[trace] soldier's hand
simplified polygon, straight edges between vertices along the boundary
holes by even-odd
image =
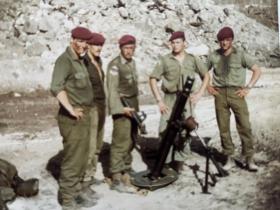
[[[242,98],[248,95],[250,89],[245,87],[243,88],[242,88],[236,91],[235,94],[236,94],[240,97]]]
[[[209,94],[214,95],[218,95],[219,93],[219,89],[214,87],[210,85],[207,86],[207,92],[208,90]]]
[[[123,110],[124,114],[129,117],[133,116],[132,115],[132,111],[133,112],[136,110],[134,108],[126,107],[124,107]]]
[[[161,101],[159,101],[158,104],[161,114],[168,114],[169,112],[169,107],[166,105]]]
[[[78,120],[80,120],[83,116],[83,109],[81,108],[73,108],[73,110],[69,113],[76,118]]]
[[[192,104],[196,104],[202,96],[204,94],[200,92],[196,92],[198,93],[194,93],[190,95],[190,99]]]

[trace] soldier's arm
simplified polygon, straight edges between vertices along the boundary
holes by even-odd
[[[72,108],[74,107],[70,104],[66,91],[63,90],[59,92],[56,97],[60,103],[70,114],[78,119],[78,120],[82,118],[83,116],[83,109],[81,108]]]
[[[160,60],[156,65],[153,71],[150,76],[149,80],[149,84],[152,91],[153,95],[156,100],[159,107],[161,113],[163,114],[167,114],[169,111],[169,107],[165,105],[162,99],[159,88],[158,87],[157,83],[160,79],[164,71],[164,69],[162,61]]]
[[[152,91],[154,97],[158,103],[161,102],[162,102],[161,94],[160,93],[159,89],[157,85],[157,79],[152,77],[150,77],[149,80],[149,84]]]
[[[255,60],[250,57],[247,53],[243,53],[242,60],[242,65],[253,72],[252,76],[249,82],[246,86],[249,89],[253,87],[259,79],[261,75],[261,68],[256,64]]]
[[[161,114],[167,114],[169,112],[169,108],[163,101],[161,97],[161,95],[159,89],[157,85],[157,79],[152,77],[150,77],[149,81],[150,87],[159,107]]]
[[[195,62],[197,70],[197,71],[202,79],[202,82],[199,89],[196,93],[192,94],[190,98],[192,103],[197,103],[200,98],[201,98],[204,93],[206,88],[209,83],[210,77],[208,70],[206,66],[199,58],[195,57]]]
[[[249,82],[244,88],[239,89],[236,93],[239,97],[244,97],[248,95],[251,88],[253,88],[256,83],[259,79],[261,75],[261,69],[250,56],[244,53],[242,57],[242,65],[249,70],[253,72],[253,73]]]
[[[212,81],[213,77],[214,70],[213,72],[213,65],[211,59],[211,53],[207,58],[207,67],[209,75],[209,81],[206,88],[207,88],[208,93],[212,95],[217,95],[219,94],[218,89],[219,88],[213,87]]]
[[[80,109],[74,109],[72,105],[70,103],[66,92],[65,89],[66,78],[69,76],[71,67],[69,62],[66,58],[60,57],[56,62],[52,76],[51,89],[52,94],[57,98],[59,102],[70,114],[78,119],[82,118],[82,110]]]
[[[251,88],[253,88],[256,83],[259,79],[261,75],[261,71],[260,67],[257,66],[259,65],[254,64],[249,70],[253,71],[253,73],[249,82],[245,87],[238,90],[236,92],[237,95],[242,98],[243,97],[247,96],[249,93]]]
[[[261,75],[262,74],[261,69],[258,65],[254,64],[251,68],[250,70],[253,71],[252,77],[251,78],[249,82],[246,86],[247,88],[251,88],[254,87],[254,86],[257,82],[259,79]]]

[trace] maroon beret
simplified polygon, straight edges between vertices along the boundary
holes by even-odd
[[[77,26],[79,27],[74,28],[71,32],[73,38],[84,40],[89,40],[92,36],[92,34],[90,30],[84,27]]]
[[[127,35],[122,36],[119,40],[119,46],[121,47],[128,44],[135,44],[136,42],[136,40],[134,36],[130,35],[127,34]]]
[[[234,34],[233,30],[229,27],[224,27],[218,32],[217,37],[218,41],[221,41],[227,38],[234,38]]]
[[[92,33],[92,35],[91,39],[90,39],[86,42],[91,45],[101,45],[101,46],[105,43],[105,39],[103,35],[98,33]]]
[[[173,32],[169,40],[170,41],[172,41],[179,38],[183,39],[185,42],[185,36],[184,32],[180,31],[176,31],[178,32]]]

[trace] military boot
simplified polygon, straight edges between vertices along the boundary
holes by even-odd
[[[124,185],[129,186],[131,186],[131,175],[130,177],[129,173],[124,173],[121,178],[122,183],[124,183]]]
[[[113,190],[120,191],[120,187],[121,188],[123,183],[121,182],[122,174],[120,173],[114,173],[112,176],[112,183],[110,188]]]
[[[247,170],[253,172],[257,172],[258,171],[258,167],[254,162],[252,158],[246,158],[246,165],[245,166]]]
[[[73,201],[65,203],[63,203],[62,208],[62,210],[81,210],[81,209],[74,200]]]
[[[223,165],[223,169],[227,171],[234,167],[235,167],[235,165],[234,158],[232,156],[228,156],[227,159],[227,160],[224,166]]]
[[[88,208],[96,205],[99,198],[98,194],[93,190],[88,187],[84,189],[79,193],[79,195],[74,198],[79,206]]]
[[[113,180],[112,181],[111,189],[117,191],[121,193],[131,193],[133,192],[133,188],[131,186],[130,181],[130,177],[126,172],[124,177],[121,173],[114,173],[112,177]]]

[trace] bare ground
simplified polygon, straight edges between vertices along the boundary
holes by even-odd
[[[50,128],[56,125],[55,117],[57,110],[57,101],[46,91],[36,91],[38,92],[26,93],[16,93],[12,92],[5,94],[0,95],[0,133],[26,132],[30,132],[31,133],[35,132],[39,132]]]
[[[214,209],[274,210],[279,210],[280,190],[279,175],[280,171],[279,156],[279,123],[280,103],[279,94],[279,71],[270,71],[265,73],[258,87],[252,91],[248,100],[254,133],[256,137],[256,158],[260,168],[260,172],[253,174],[237,168],[232,171],[229,177],[219,180],[217,186],[210,189],[213,195],[205,196],[200,194],[201,190],[198,183],[189,167],[172,186],[157,192],[151,193],[145,198],[116,194],[107,189],[104,185],[96,187],[97,191],[111,195],[102,197],[99,205],[95,209],[114,209],[116,199],[129,199],[118,209],[141,209],[134,204],[146,205],[150,209],[160,209],[160,203],[164,202],[166,209],[174,205],[174,209],[199,209],[203,208]],[[44,169],[45,163],[61,146],[57,129],[53,129],[56,125],[55,117],[57,110],[57,102],[47,91],[38,91],[29,94],[9,93],[0,96],[0,111],[1,157],[12,161],[25,177],[35,176],[40,178],[42,188],[39,197],[28,200],[19,199],[10,206],[12,210],[33,209],[48,209],[59,209],[56,200],[56,183]],[[213,112],[213,102],[209,97],[205,97],[200,104],[203,108],[198,115],[202,135],[212,135],[214,142],[219,142],[218,136],[213,135],[217,128],[215,124]],[[204,159],[191,155],[186,165],[198,163],[203,170]],[[154,133],[154,122],[156,118],[152,118],[147,124],[150,132]],[[134,163],[141,164],[141,159],[134,154]],[[109,128],[105,135],[105,140],[111,139]],[[145,101],[151,102],[151,97],[146,97]],[[234,131],[234,139],[238,138]],[[27,143],[34,139],[33,144]],[[204,178],[201,173],[199,179]],[[17,136],[13,133],[22,133]],[[107,120],[107,124],[112,123]],[[238,139],[235,143],[239,143]]]

